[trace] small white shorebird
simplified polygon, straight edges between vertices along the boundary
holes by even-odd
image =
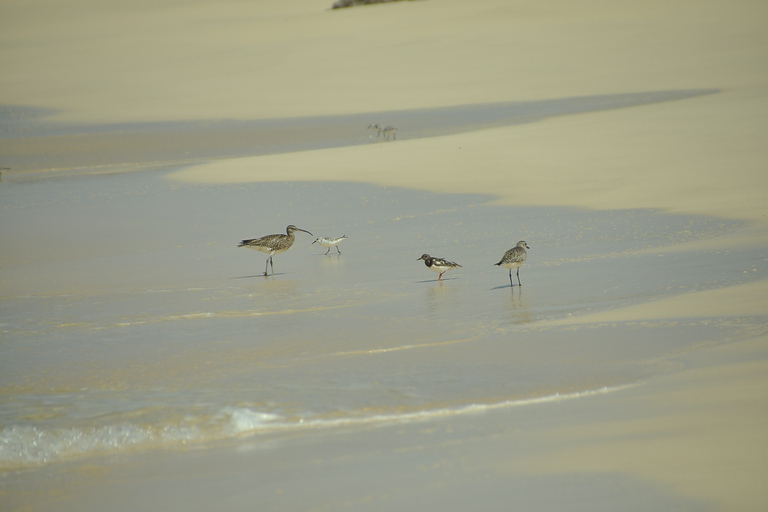
[[[519,275],[519,267],[527,260],[527,253],[525,249],[530,249],[530,248],[525,241],[519,241],[515,247],[507,251],[499,262],[494,265],[501,266],[509,269],[510,286],[514,286],[512,279],[511,270],[516,267],[517,273],[518,285],[521,286]]]
[[[338,248],[338,244],[348,237],[345,234],[341,237],[318,237],[313,243],[319,243],[321,246],[329,248],[328,249],[325,254],[327,255],[332,247],[336,247],[339,255],[341,250]]]
[[[449,270],[462,266],[454,262],[449,261],[445,259],[432,257],[428,254],[424,254],[417,260],[424,260],[426,266],[430,269],[434,271],[439,273],[438,281],[441,282],[441,278],[444,273]]]
[[[269,254],[265,268],[264,276],[268,276],[267,269],[272,265],[272,273],[274,276],[274,270],[272,260],[272,256],[276,254],[280,254],[288,250],[293,244],[295,240],[294,232],[301,231],[313,235],[308,231],[300,229],[293,225],[288,225],[286,229],[286,234],[277,234],[269,235],[255,239],[243,240],[238,244],[238,247],[245,247]]]

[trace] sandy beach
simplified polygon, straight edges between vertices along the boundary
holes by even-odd
[[[332,1],[179,3],[162,0],[129,5],[41,0],[0,6],[0,149],[2,222],[0,238],[0,507],[4,510],[469,510],[762,510],[768,502],[768,216],[768,67],[768,6],[763,2],[568,2],[421,0],[330,10]],[[267,255],[235,247],[239,240],[283,231],[289,223],[302,228],[291,251],[274,257],[275,276],[261,277]],[[520,239],[531,245],[518,288],[493,263]],[[425,252],[462,263],[440,281],[417,258]],[[311,244],[315,237],[344,235],[340,255]],[[367,126],[396,126],[397,140],[386,140]]]

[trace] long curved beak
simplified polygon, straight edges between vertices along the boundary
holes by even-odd
[[[300,231],[310,234],[311,236],[315,236],[312,233],[306,230],[305,230],[298,228],[296,229],[299,231]]]

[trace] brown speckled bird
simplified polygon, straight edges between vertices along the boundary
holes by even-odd
[[[237,247],[245,247],[269,254],[265,268],[264,276],[268,276],[267,270],[271,265],[272,269],[272,275],[274,275],[274,270],[272,260],[272,256],[276,254],[280,254],[288,250],[293,244],[295,240],[294,232],[299,231],[307,233],[313,236],[311,232],[298,228],[293,225],[288,225],[286,229],[286,234],[277,234],[269,235],[259,238],[246,240],[242,240]]]

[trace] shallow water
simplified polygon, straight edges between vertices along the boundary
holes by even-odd
[[[670,250],[683,243],[728,235],[743,227],[738,222],[641,210],[599,212],[561,208],[496,206],[489,197],[449,195],[345,183],[279,183],[216,186],[182,185],[167,179],[162,171],[2,184],[0,195],[4,221],[0,229],[1,339],[0,355],[0,468],[10,469],[134,450],[175,449],[256,434],[308,435],[318,428],[404,421],[603,391],[632,384],[673,367],[675,355],[707,344],[728,341],[751,330],[747,320],[696,320],[665,323],[593,327],[586,336],[565,328],[547,328],[535,322],[634,304],[693,290],[712,289],[765,278],[764,249],[695,252]],[[236,247],[238,240],[282,231],[291,223],[320,236],[348,236],[339,254],[311,244],[315,237],[299,232],[292,250],[274,257],[276,276],[262,277],[266,255]],[[507,249],[524,238],[530,246],[528,262],[520,269],[523,286],[510,288],[507,270],[493,265]],[[445,274],[442,282],[417,259],[424,251],[464,265]]]
[[[384,142],[384,135],[368,127],[373,124],[397,128],[391,139],[406,140],[533,122],[552,117],[638,106],[686,99],[720,92],[716,89],[691,89],[686,90],[645,91],[620,94],[571,97],[544,100],[458,105],[445,107],[347,115],[253,120],[215,119],[144,123],[76,124],[50,122],[53,110],[30,107],[0,105],[0,167],[10,167],[12,173],[56,169],[59,173],[108,172],[121,171],[128,167],[148,168],[204,161],[209,159],[270,154]]]

